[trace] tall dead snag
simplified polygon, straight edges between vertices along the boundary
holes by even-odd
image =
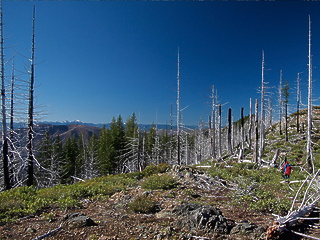
[[[232,147],[232,110],[230,107],[228,110],[228,144],[229,154],[231,155],[233,154]]]
[[[271,126],[272,128],[273,118],[273,106],[272,97],[269,97],[268,100],[268,124],[267,128],[271,128],[271,132],[272,130]]]
[[[215,117],[216,119],[215,110],[215,99],[214,90],[214,86],[212,86],[212,91],[211,98],[212,102],[211,103],[211,111],[210,132],[210,136],[211,154],[212,158],[216,158],[216,122]]]
[[[245,140],[244,127],[245,127],[244,124],[244,107],[242,107],[241,110],[241,149],[244,150],[244,144]]]
[[[30,74],[29,90],[28,109],[28,123],[27,150],[28,154],[27,159],[27,186],[32,186],[34,183],[34,151],[33,147],[34,131],[34,85],[35,75],[34,71],[35,51],[35,5],[33,9],[32,24],[32,41],[31,56],[30,63],[31,61]]]
[[[10,180],[9,167],[8,146],[7,129],[6,122],[6,103],[5,84],[4,63],[4,57],[3,48],[4,50],[3,42],[4,44],[3,37],[3,25],[2,18],[3,20],[2,11],[2,1],[0,1],[0,54],[0,63],[1,85],[1,92],[2,120],[2,151],[3,165],[4,185],[4,189],[7,190],[11,188]]]
[[[12,68],[11,85],[11,90],[10,97],[11,95],[10,102],[10,124],[9,131],[10,129],[10,134],[9,138],[11,143],[12,144],[14,137],[14,97],[15,79],[14,64],[14,60],[13,58],[12,64]]]
[[[219,128],[218,126],[219,130],[218,128],[219,134],[218,132],[219,137],[218,135],[219,143],[219,157],[221,160],[222,156],[222,118],[221,113],[222,115],[222,108],[220,103],[218,106],[218,116]]]
[[[10,146],[10,149],[8,153],[9,163],[9,168],[10,182],[11,186],[14,186],[16,179],[15,175],[16,173],[14,170],[14,162],[13,164],[14,158],[14,151],[16,150],[14,144],[15,141],[14,136],[14,96],[15,82],[15,78],[14,59],[13,57],[12,64],[12,73],[11,80],[10,107],[10,122],[9,129],[8,146]]]
[[[180,135],[181,135],[180,131],[181,118],[180,101],[180,61],[179,48],[178,51],[178,58],[177,75],[177,164],[180,165],[181,163],[181,152],[180,154],[181,148],[181,140]]]
[[[288,109],[289,93],[289,84],[288,80],[287,80],[282,89],[283,95],[283,99],[284,97],[283,101],[285,110],[285,119],[284,117],[285,123],[285,141],[288,141]]]
[[[282,70],[280,70],[280,76],[279,87],[278,91],[279,95],[279,134],[282,135],[282,122],[283,108],[282,91]]]
[[[299,134],[300,129],[299,128],[299,116],[300,112],[299,114],[300,109],[301,97],[300,80],[300,73],[298,73],[297,76],[297,99],[296,114],[297,112],[296,119],[296,129]]]
[[[254,147],[255,145],[254,154],[254,162],[258,164],[262,163],[261,162],[259,156],[259,124],[258,109],[259,111],[258,103],[258,99],[256,99],[255,108],[255,142]]]
[[[261,91],[261,112],[260,131],[260,137],[259,156],[259,161],[261,162],[262,157],[264,148],[265,128],[265,90],[264,71],[264,64],[265,66],[264,57],[264,51],[262,51],[262,72]]]
[[[308,59],[309,60],[308,65],[308,112],[307,117],[308,115],[307,122],[307,154],[306,161],[309,174],[310,173],[314,172],[314,166],[312,148],[311,132],[312,130],[312,69],[311,48],[311,25],[310,14],[309,16],[309,30]]]
[[[249,149],[253,148],[252,147],[252,138],[251,140],[252,134],[252,130],[253,120],[252,107],[253,103],[252,105],[253,102],[251,97],[250,99],[250,106],[249,121],[249,128],[248,133]]]

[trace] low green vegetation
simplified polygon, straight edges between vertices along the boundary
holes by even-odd
[[[116,192],[124,190],[130,187],[137,186],[137,179],[127,178],[117,175],[111,175],[109,176],[96,178],[85,182],[79,182],[72,185],[57,185],[53,187],[36,190],[34,187],[20,187],[0,193],[0,222],[7,222],[29,215],[36,214],[46,208],[60,208],[64,209],[81,207],[81,200],[88,198],[107,198]]]
[[[232,182],[234,189],[230,195],[233,200],[231,204],[238,205],[246,205],[248,209],[279,214],[283,214],[289,210],[291,206],[292,199],[297,189],[299,188],[300,184],[292,184],[284,183],[282,176],[278,168],[267,168],[257,169],[254,164],[240,163],[236,163],[233,167],[227,168],[223,166],[213,167],[208,171],[212,175],[221,178],[229,182]],[[300,172],[300,169],[295,169],[291,177],[295,180],[300,180],[305,179],[306,176],[304,172]]]
[[[157,202],[151,198],[147,196],[138,196],[132,201],[128,204],[128,209],[136,213],[155,213],[157,210]]]
[[[173,177],[167,174],[163,174],[159,175],[155,174],[147,178],[142,182],[141,187],[145,189],[154,190],[161,189],[166,190],[174,188],[177,186],[177,180]]]
[[[34,214],[37,214],[47,208],[59,208],[64,209],[81,207],[81,199],[92,199],[105,200],[115,193],[125,190],[129,188],[138,186],[138,181],[144,178],[147,180],[144,183],[146,188],[155,189],[161,189],[172,188],[176,183],[172,177],[166,175],[161,178],[156,174],[162,174],[169,168],[169,164],[160,164],[158,165],[151,165],[140,172],[105,176],[92,179],[84,182],[80,182],[70,185],[63,185],[59,184],[49,188],[37,189],[34,187],[20,187],[6,191],[0,193],[0,222],[9,222],[22,217]],[[139,207],[132,207],[135,209],[139,209]],[[156,181],[160,178],[159,182]]]
[[[6,191],[0,193],[0,222],[9,222],[27,216],[37,214],[48,220],[52,220],[54,216],[47,213],[46,209],[63,209],[78,208],[82,206],[82,199],[100,200],[105,201],[112,195],[117,192],[128,190],[139,185],[144,189],[150,191],[158,190],[157,195],[162,194],[166,197],[175,197],[176,193],[176,189],[179,185],[177,179],[167,172],[169,165],[165,164],[160,164],[156,166],[152,165],[140,172],[105,176],[96,178],[82,182],[78,182],[72,185],[57,185],[53,187],[41,189],[37,189],[33,187],[21,187]],[[227,203],[236,206],[241,205],[255,211],[270,212],[277,214],[284,214],[291,206],[291,202],[295,192],[301,184],[292,184],[284,183],[281,174],[277,168],[268,168],[258,169],[255,164],[248,163],[234,164],[231,168],[223,164],[218,164],[212,163],[212,167],[207,170],[210,175],[215,178],[225,182],[230,189],[228,197],[233,200]],[[127,205],[129,210],[135,213],[153,213],[157,211],[157,201],[151,195],[145,194],[140,196],[135,196]],[[295,169],[292,175],[292,180],[300,180],[305,178],[305,174],[298,169]],[[194,189],[183,189],[182,193],[189,196],[194,195]]]

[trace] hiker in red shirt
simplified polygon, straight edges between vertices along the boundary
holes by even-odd
[[[290,178],[290,175],[293,168],[292,167],[288,162],[286,159],[285,164],[283,164],[281,170],[283,174],[283,178],[288,179]]]

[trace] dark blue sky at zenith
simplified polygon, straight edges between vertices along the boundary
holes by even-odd
[[[27,74],[31,44],[31,22],[33,5],[36,4],[36,86],[37,104],[41,105],[47,113],[40,118],[49,121],[80,120],[84,122],[106,123],[120,114],[125,121],[134,111],[141,123],[170,123],[171,106],[176,117],[177,75],[177,53],[180,48],[181,108],[185,108],[182,114],[182,122],[189,125],[197,125],[201,118],[206,122],[211,111],[210,97],[212,84],[217,92],[219,101],[223,106],[224,122],[229,106],[233,109],[235,120],[239,118],[241,106],[245,108],[245,115],[249,114],[249,99],[260,99],[259,89],[261,84],[261,62],[262,50],[265,54],[265,80],[269,85],[268,95],[273,97],[274,111],[278,110],[277,93],[280,71],[283,70],[283,83],[288,79],[290,86],[290,113],[295,111],[295,92],[297,73],[301,72],[302,96],[302,103],[307,104],[308,56],[308,17],[310,13],[312,25],[313,78],[314,82],[313,95],[315,105],[319,104],[320,74],[320,2],[288,1],[275,2],[221,1],[47,1],[3,1],[4,38],[5,38],[6,75],[10,75],[11,67],[10,58],[15,54],[15,66],[19,80],[28,80]]]

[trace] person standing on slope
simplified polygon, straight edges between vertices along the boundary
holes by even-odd
[[[283,172],[283,177],[284,179],[288,179],[289,180],[291,172],[293,168],[292,167],[286,159],[285,162],[282,166],[281,169],[282,174]]]

